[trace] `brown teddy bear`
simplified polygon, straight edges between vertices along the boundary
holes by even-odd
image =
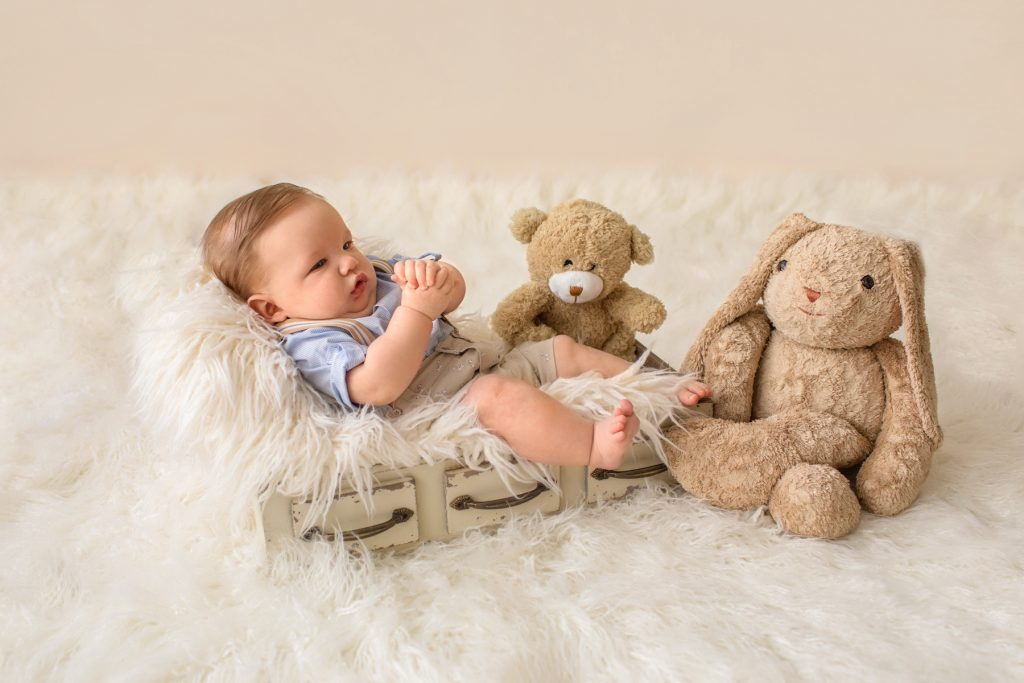
[[[672,428],[667,435],[679,448],[669,450],[670,471],[687,490],[721,507],[739,509],[767,504],[774,519],[786,530],[796,535],[835,538],[851,532],[859,522],[861,504],[874,514],[893,515],[907,508],[917,497],[942,434],[936,418],[936,393],[923,300],[923,266],[916,244],[840,226],[817,223],[797,213],[786,219],[763,244],[751,269],[705,326],[684,361],[683,371],[698,372],[715,391],[715,418],[687,418],[682,429]],[[850,482],[838,469],[860,464],[853,493]],[[903,324],[904,343],[889,336]]]
[[[617,213],[591,201],[575,199],[557,206],[547,214],[535,208],[522,209],[513,216],[510,228],[516,239],[528,245],[527,258],[531,280],[508,295],[498,306],[491,319],[494,331],[511,345],[545,339],[563,333],[582,343],[631,361],[635,359],[635,335],[637,331],[648,333],[660,326],[667,313],[659,299],[622,282],[632,263],[647,264],[653,262],[653,251],[649,238]]]

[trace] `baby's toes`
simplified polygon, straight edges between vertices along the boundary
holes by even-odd
[[[695,394],[700,398],[707,398],[711,396],[712,392],[711,388],[707,385],[701,382],[694,382],[692,386],[687,387],[691,392]]]
[[[682,389],[677,395],[678,400],[684,405],[688,406],[692,406],[698,403],[700,399],[700,396],[686,389]]]

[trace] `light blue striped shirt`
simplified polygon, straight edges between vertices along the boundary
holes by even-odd
[[[361,407],[350,399],[346,380],[348,371],[365,361],[367,345],[357,341],[344,330],[330,327],[314,327],[286,335],[282,342],[284,350],[292,357],[303,377],[319,391],[335,400],[341,405],[354,410]],[[376,269],[377,283],[376,302],[369,316],[352,319],[368,328],[376,337],[383,334],[401,301],[401,287],[390,280],[390,274]],[[440,342],[452,333],[454,327],[439,317],[433,324],[431,334],[424,358],[433,353]],[[432,258],[436,261],[441,259],[440,254],[429,252],[417,258]],[[386,261],[391,265],[409,257],[396,255]]]

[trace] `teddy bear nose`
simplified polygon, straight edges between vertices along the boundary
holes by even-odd
[[[569,291],[570,295],[574,297],[581,295],[583,291],[583,287],[579,286],[570,286]]]
[[[809,288],[804,287],[805,291],[808,300],[812,303],[816,301],[820,296],[820,292]]]

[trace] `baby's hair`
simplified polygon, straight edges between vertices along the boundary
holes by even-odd
[[[278,183],[263,187],[235,199],[222,208],[211,221],[202,238],[202,256],[205,267],[232,291],[244,301],[253,293],[252,289],[260,274],[260,265],[255,250],[255,243],[260,234],[291,206],[304,198],[314,198],[324,200],[322,196],[306,188],[289,183]]]

